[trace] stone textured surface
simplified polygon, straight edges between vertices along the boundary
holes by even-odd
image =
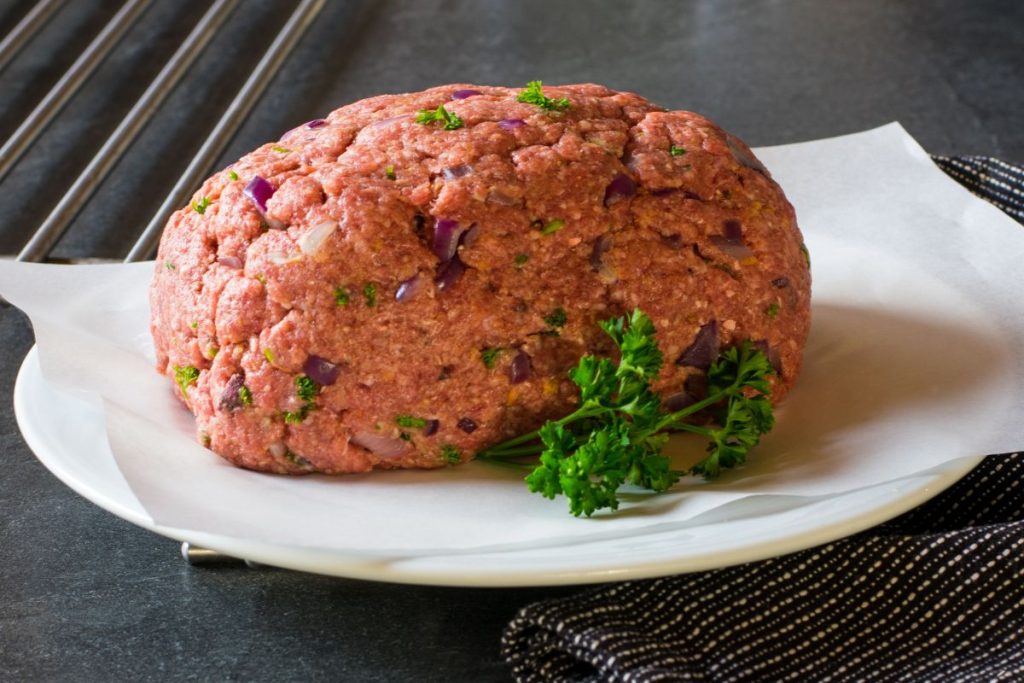
[[[550,83],[594,81],[639,93],[669,107],[701,111],[756,146],[853,132],[897,119],[932,153],[984,154],[1024,162],[1021,26],[1024,4],[1007,0],[819,2],[580,2],[400,0],[362,3],[332,1],[224,155],[226,162],[293,125],[365,96],[458,81],[516,85],[538,77]],[[508,680],[509,670],[498,660],[498,634],[517,608],[542,597],[570,594],[574,589],[461,590],[364,583],[275,570],[191,569],[179,559],[176,543],[135,528],[85,501],[47,472],[32,456],[17,433],[9,397],[0,408],[0,444],[4,465],[0,491],[0,680]],[[163,109],[59,246],[59,255],[122,257],[192,153],[180,140],[200,142],[290,10],[290,3],[248,0]],[[0,254],[14,253],[113,128],[203,10],[206,3],[156,0],[122,46],[0,187]],[[0,137],[6,137],[115,9],[117,3],[70,3],[30,49],[0,74]],[[10,397],[18,365],[31,344],[31,330],[19,312],[0,307],[0,392]],[[10,29],[31,2],[0,0],[0,33]]]

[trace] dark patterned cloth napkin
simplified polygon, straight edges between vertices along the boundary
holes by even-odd
[[[1024,455],[991,455],[958,483],[934,499],[892,521],[852,537],[790,555],[718,570],[603,586],[570,597],[533,604],[522,609],[505,630],[501,651],[518,681],[937,681],[1024,681]],[[987,157],[934,157],[937,165],[968,188],[1024,223],[1024,169]]]

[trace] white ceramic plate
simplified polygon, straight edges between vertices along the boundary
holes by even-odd
[[[956,460],[932,471],[890,483],[839,495],[810,499],[780,496],[754,496],[700,515],[688,523],[665,529],[654,524],[639,532],[588,535],[577,543],[533,543],[485,552],[455,552],[419,553],[405,557],[385,554],[327,551],[171,528],[153,523],[126,484],[111,454],[106,438],[102,410],[96,401],[56,389],[43,378],[34,348],[24,361],[15,386],[14,403],[18,424],[28,444],[50,471],[79,494],[112,513],[153,532],[266,564],[331,575],[408,583],[471,586],[512,586],[571,584],[642,578],[714,568],[772,557],[821,544],[855,533],[909,510],[948,487],[976,465],[978,458]],[[452,515],[452,534],[458,534],[458,509]]]

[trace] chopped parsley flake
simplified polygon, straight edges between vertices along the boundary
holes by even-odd
[[[189,325],[190,328],[194,330],[196,330],[198,327],[198,322],[191,322]]]
[[[529,258],[527,254],[519,254],[515,257],[514,262],[517,268],[521,268],[524,264],[525,265]]]
[[[346,288],[342,287],[336,287],[333,292],[335,303],[339,306],[346,306],[349,304],[350,300],[349,294]]]
[[[569,109],[570,103],[567,98],[552,99],[545,96],[542,89],[542,81],[530,81],[527,85],[526,89],[517,96],[517,101],[536,105],[549,111]]]
[[[200,214],[204,214],[206,209],[210,206],[211,201],[208,197],[204,196],[199,200],[191,202],[191,207],[195,212]]]
[[[559,328],[564,326],[567,321],[567,315],[563,308],[557,307],[547,316],[543,318],[544,322],[551,328]]]
[[[293,412],[289,411],[283,411],[282,415],[285,422],[289,424],[298,424],[304,421],[310,410],[310,405],[306,404],[298,411]]]
[[[274,363],[274,355],[271,349],[265,347],[263,354],[269,363]]]
[[[239,400],[242,405],[247,406],[251,406],[253,402],[251,390],[246,386],[244,385],[239,388],[238,393]]]
[[[193,366],[174,366],[175,379],[181,390],[183,396],[187,398],[187,388],[196,382],[199,376],[199,370]]]
[[[669,149],[671,156],[681,156],[686,154],[686,149],[682,147],[674,145],[671,145]]]
[[[494,368],[498,357],[502,350],[501,348],[495,347],[488,347],[481,350],[480,353],[481,359],[486,368],[490,369]]]
[[[267,280],[264,274],[256,274],[256,278],[261,284],[265,285],[267,284]]]
[[[406,432],[402,431],[404,432],[400,432],[399,437],[404,441],[411,442],[412,438],[410,434]]]
[[[555,219],[548,222],[541,227],[540,232],[545,235],[550,235],[562,229],[565,225],[565,221],[561,219]]]
[[[392,181],[396,179],[395,169],[393,165],[388,165],[385,170],[385,174],[388,179]]]
[[[239,177],[237,173],[233,170],[229,170],[228,172],[228,176],[231,181],[235,181],[239,180]]]
[[[299,375],[294,381],[297,388],[297,396],[306,403],[314,400],[319,390],[319,385],[311,378],[305,375]]]
[[[275,146],[277,145],[271,147],[272,151],[280,153],[289,153],[293,150],[291,150],[282,146]]]
[[[377,293],[375,285],[371,283],[367,283],[363,289],[363,295],[367,306],[372,308],[376,306],[376,297]]]
[[[809,269],[811,264],[809,252],[805,244],[801,243],[800,248],[801,253],[805,261]]]
[[[446,444],[442,446],[441,453],[441,457],[446,463],[454,465],[461,462],[461,452],[459,448],[450,444]]]
[[[779,313],[780,307],[778,303],[771,303],[766,310],[766,314],[770,319],[775,319]]]
[[[420,124],[427,125],[436,122],[442,122],[444,130],[455,130],[463,127],[465,122],[457,115],[446,110],[443,104],[438,106],[436,110],[432,111],[428,110],[420,110],[417,114],[415,121]]]
[[[169,261],[165,261],[164,266],[168,271],[172,271],[176,270],[176,266],[173,262]]]
[[[215,358],[219,351],[219,348],[216,346],[210,346],[207,350],[207,354],[211,359]]]
[[[398,426],[405,428],[424,428],[427,423],[425,419],[416,417],[411,415],[397,415],[394,420]]]

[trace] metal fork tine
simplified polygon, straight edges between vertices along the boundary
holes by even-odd
[[[41,0],[30,9],[19,22],[0,42],[0,71],[2,71],[21,48],[45,23],[53,13],[61,4],[61,0]]]
[[[172,212],[185,203],[194,190],[208,173],[271,80],[301,37],[323,7],[325,0],[302,0],[221,118],[127,256],[125,262],[145,260],[154,251],[165,223]]]
[[[24,152],[28,148],[116,45],[151,0],[128,0],[109,22],[0,149],[0,180],[2,180]]]
[[[68,226],[155,113],[157,109],[212,38],[239,0],[217,0],[197,23],[195,27],[81,174],[18,255],[18,261],[40,261],[44,259],[66,230]]]

